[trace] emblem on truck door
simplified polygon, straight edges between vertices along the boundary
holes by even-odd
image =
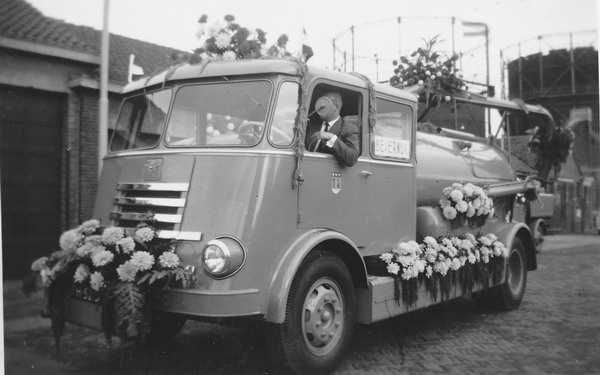
[[[341,172],[332,172],[331,189],[334,194],[338,194],[341,190],[342,176]]]
[[[155,181],[160,180],[161,176],[162,164],[162,159],[149,159],[145,161],[143,169],[143,181]]]

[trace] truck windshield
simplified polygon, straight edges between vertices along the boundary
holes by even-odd
[[[272,87],[270,81],[263,80],[259,81],[233,81],[218,83],[190,85],[183,86],[177,90],[167,129],[165,141],[166,145],[178,147],[227,146],[252,146],[258,143],[262,137],[264,130],[268,104]]]
[[[163,130],[172,92],[171,88],[166,90],[158,91],[135,96],[126,99],[122,105],[118,120],[111,140],[110,151],[119,151],[133,149],[149,148],[157,145]]]

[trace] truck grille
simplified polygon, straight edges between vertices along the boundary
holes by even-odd
[[[109,216],[114,225],[133,230],[140,222],[146,222],[154,226],[160,237],[177,239],[181,237],[180,227],[186,202],[189,185],[188,183],[119,183],[117,187],[117,193],[114,199],[114,209]],[[195,233],[193,239],[199,240],[199,233]]]

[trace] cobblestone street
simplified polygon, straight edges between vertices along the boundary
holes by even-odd
[[[600,372],[600,236],[548,236],[543,251],[538,256],[538,271],[529,272],[525,297],[519,309],[509,312],[500,312],[480,309],[468,299],[462,299],[369,326],[357,326],[351,348],[335,374],[595,374]],[[136,355],[123,368],[120,363],[118,339],[113,338],[113,349],[107,348],[103,334],[69,325],[62,339],[62,354],[56,355],[49,320],[39,317],[42,300],[41,292],[27,298],[20,292],[20,283],[15,281],[4,284],[4,358],[6,374],[114,374],[272,374],[264,345],[265,341],[260,329],[226,327],[205,323],[189,322],[173,342],[160,349],[150,349]]]

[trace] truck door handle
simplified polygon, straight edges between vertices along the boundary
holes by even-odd
[[[372,172],[364,170],[360,172],[360,173],[366,177],[368,177],[372,175]]]

